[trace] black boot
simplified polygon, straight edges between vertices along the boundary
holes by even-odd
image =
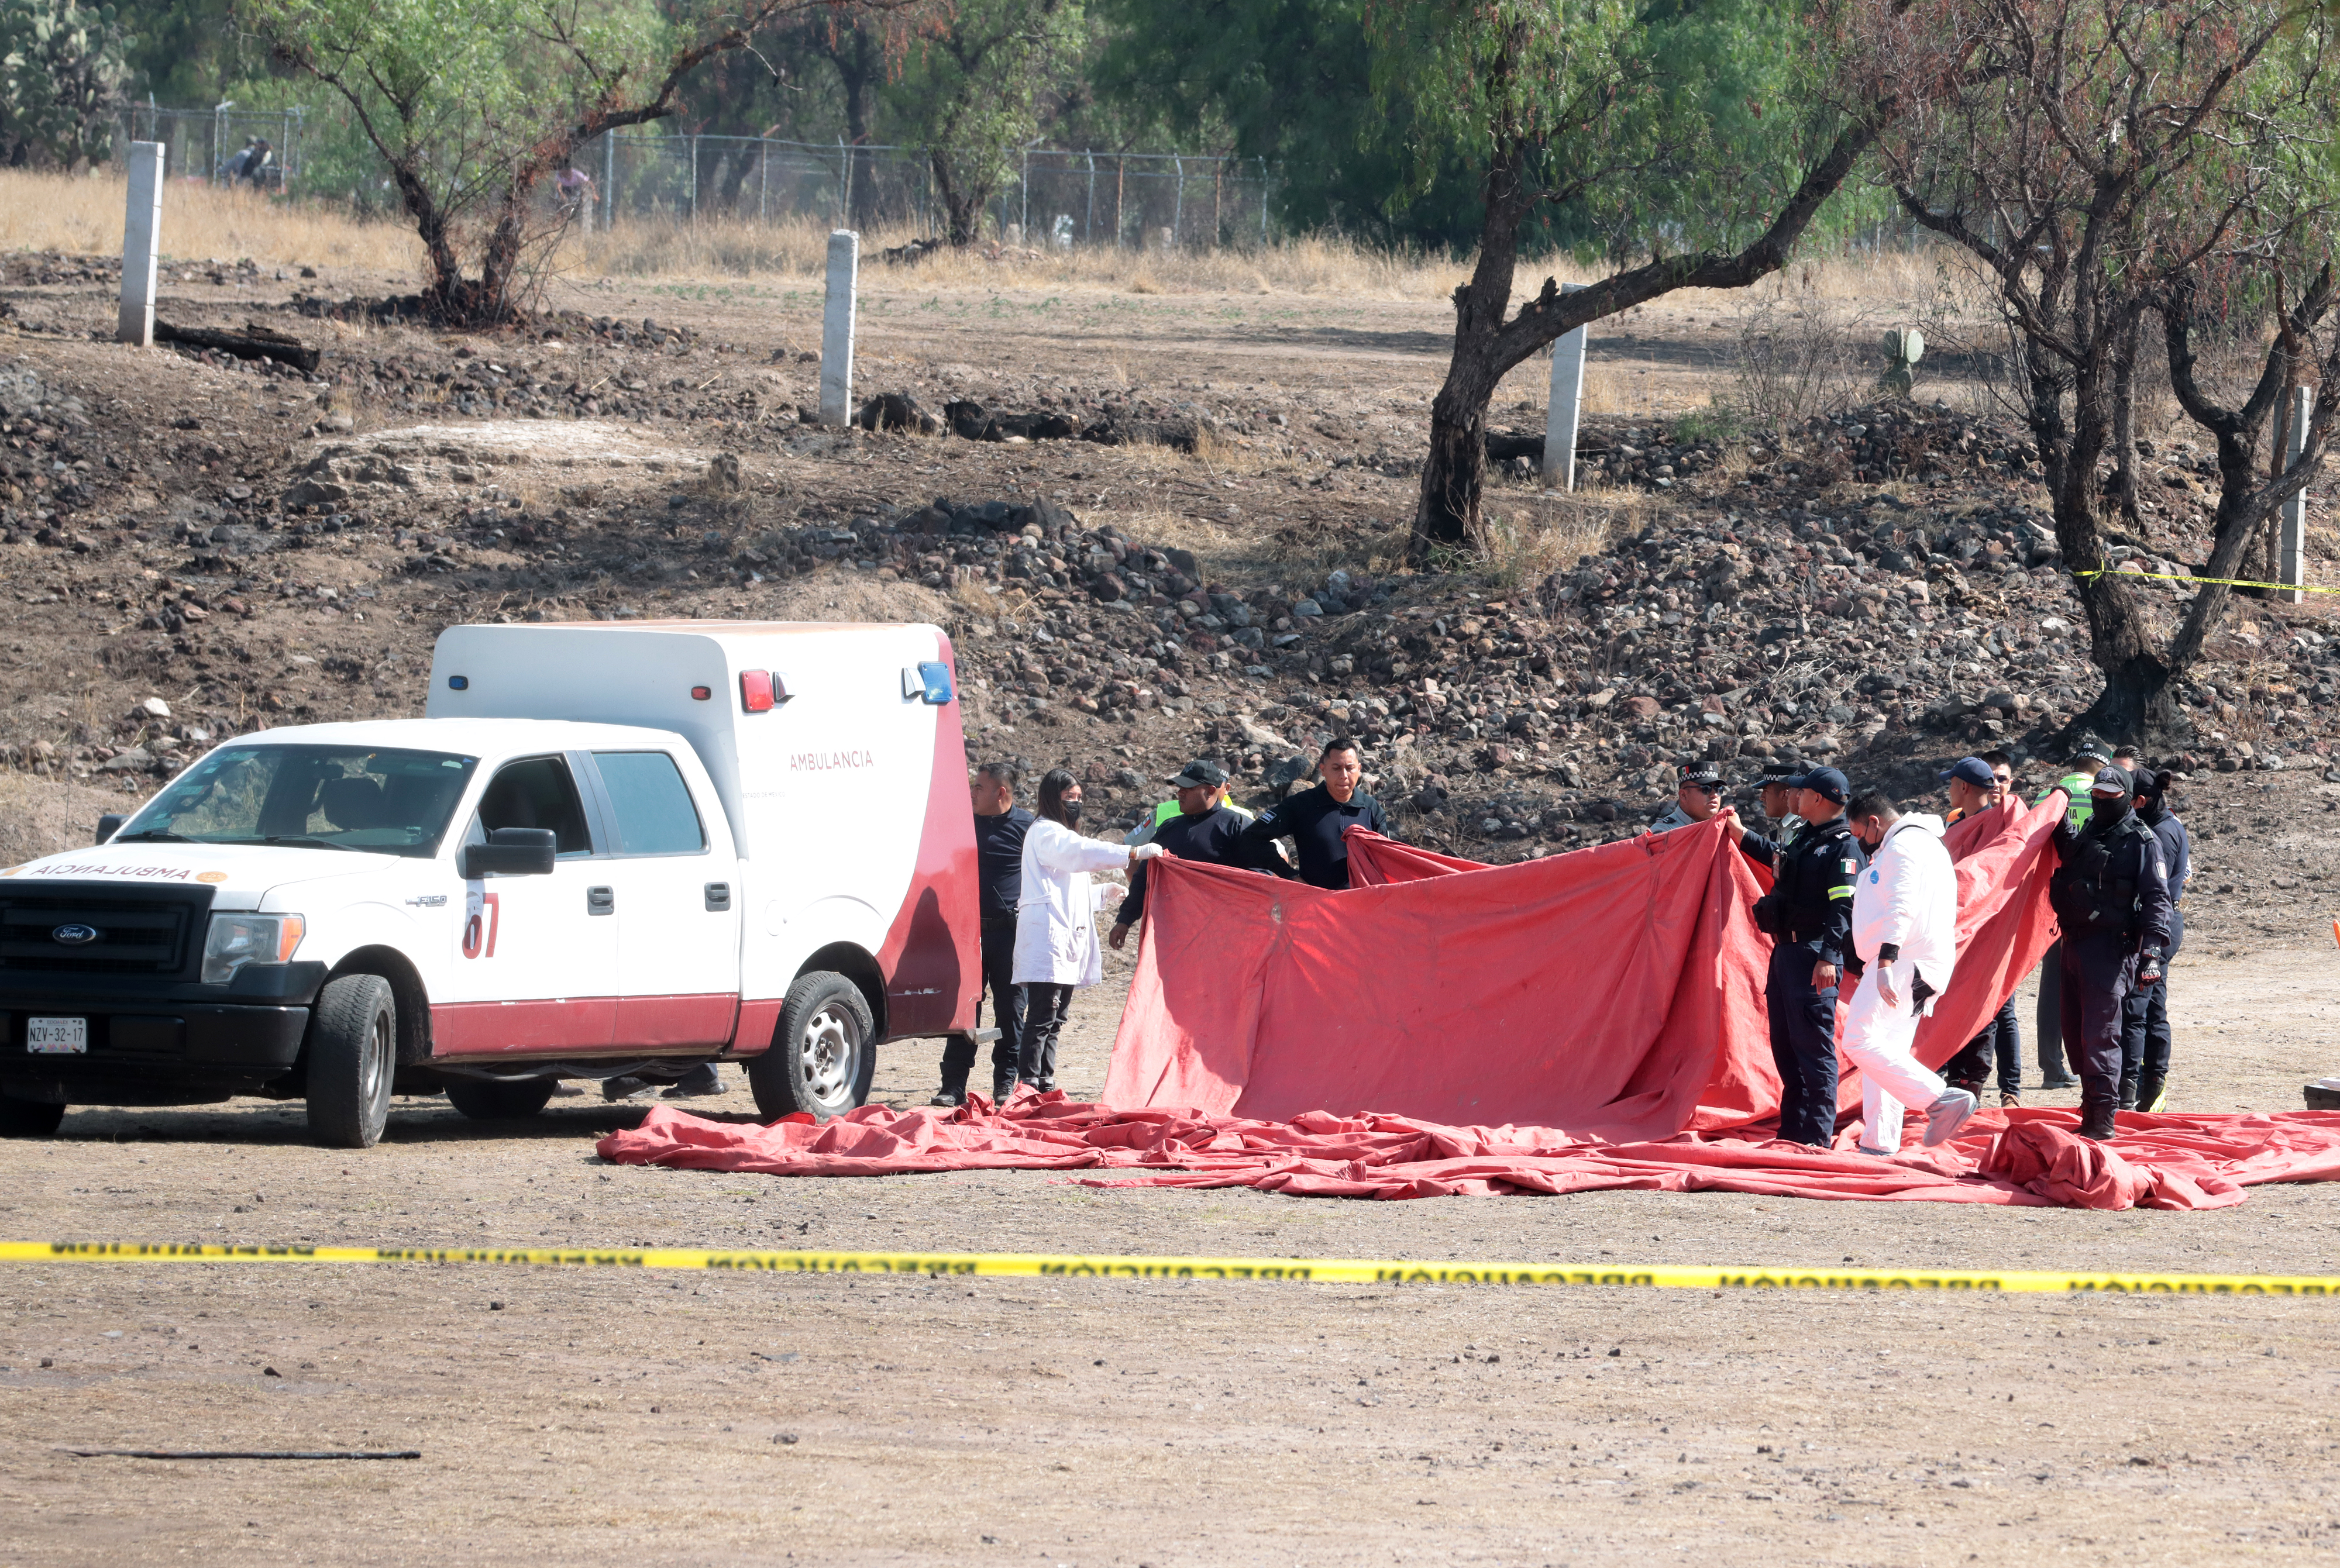
[[[2108,1140],[2115,1137],[2117,1131],[2114,1110],[2107,1108],[2085,1112],[2077,1130],[2080,1137],[2098,1141]]]
[[[2123,1079],[2119,1094],[2119,1109],[2125,1110],[2134,1110],[2139,1108],[2140,1100],[2138,1084],[2136,1080]]]
[[[2159,1113],[2164,1109],[2166,1098],[2166,1080],[2160,1076],[2147,1075],[2141,1079],[2137,1098],[2137,1109],[2148,1113]]]
[[[939,1108],[957,1108],[964,1105],[966,1098],[964,1084],[956,1088],[946,1083],[929,1101],[930,1106]]]
[[[1012,1097],[1017,1083],[1016,1076],[995,1074],[992,1090],[992,1099],[995,1106],[1005,1106]]]

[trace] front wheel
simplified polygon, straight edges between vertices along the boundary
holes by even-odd
[[[380,976],[353,973],[329,982],[321,992],[311,1022],[307,1064],[307,1119],[313,1139],[326,1147],[355,1149],[373,1147],[385,1129],[395,1065],[395,1010],[391,984]]]
[[[788,995],[772,1047],[748,1063],[748,1074],[759,1114],[770,1119],[804,1111],[825,1122],[867,1101],[875,1073],[875,1027],[868,1001],[851,980],[832,971],[816,971],[798,978]]]
[[[484,1080],[448,1077],[444,1086],[449,1101],[467,1119],[484,1120],[516,1119],[535,1116],[545,1108],[556,1089],[556,1080],[550,1077],[502,1080]]]
[[[58,1129],[66,1109],[64,1103],[27,1100],[0,1094],[0,1137],[48,1137]]]

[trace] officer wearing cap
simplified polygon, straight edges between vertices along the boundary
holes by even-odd
[[[2069,1090],[2081,1085],[2067,1069],[2064,1051],[2060,991],[2062,970],[2060,939],[2043,957],[2035,1017],[2038,1060],[2043,1075],[2042,1090]],[[2098,770],[2112,764],[2108,748],[2096,742],[2082,742],[2073,753],[2068,772],[2038,798],[2043,802],[2058,789],[2067,795],[2066,826],[2075,833],[2085,827],[2089,820],[2091,786]]]
[[[1766,763],[1761,771],[1759,797],[1761,813],[1771,825],[1769,839],[1779,847],[1788,847],[1805,823],[1792,809],[1792,787],[1801,770],[1794,764],[1778,759]]]
[[[1832,1143],[1837,1116],[1837,1061],[1835,1011],[1842,965],[1849,949],[1854,886],[1864,858],[1843,814],[1849,786],[1842,773],[1824,766],[1790,781],[1791,804],[1807,823],[1790,846],[1783,847],[1750,831],[1741,833],[1741,850],[1774,869],[1774,887],[1755,904],[1756,924],[1775,939],[1765,987],[1771,1043],[1780,1081],[1780,1139],[1824,1148]]]
[[[2059,824],[2055,839],[2061,864],[2050,879],[2049,896],[2062,932],[2060,1002],[2062,1031],[2083,1090],[2080,1135],[2097,1139],[2113,1137],[2123,1068],[2122,1027],[2125,998],[2133,987],[2156,985],[2162,978],[2171,938],[2170,899],[2160,840],[2132,808],[2133,782],[2127,772],[2107,763],[2090,781],[2089,812],[2084,825]]]
[[[1690,761],[1679,765],[1676,804],[1651,824],[1651,833],[1662,833],[1712,819],[1720,808],[1723,791],[1723,777],[1717,764],[1708,761]]]
[[[1996,1064],[2002,1109],[2020,1108],[2020,1029],[2012,995],[1984,1027],[1940,1071],[1950,1086],[1980,1097],[1986,1079]],[[1946,825],[1998,806],[2005,801],[2012,766],[2003,752],[1967,756],[1937,776],[1947,784],[1951,807],[1944,819]]]
[[[1254,865],[1249,853],[1238,847],[1252,819],[1225,805],[1224,796],[1229,775],[1225,769],[1208,759],[1196,759],[1168,781],[1175,790],[1179,814],[1160,824],[1151,838],[1166,853],[1183,860],[1275,872],[1282,860]],[[1116,951],[1124,947],[1130,931],[1144,918],[1150,863],[1140,862],[1133,869],[1127,895],[1122,902],[1107,940]],[[1285,869],[1279,873],[1287,877],[1295,874]]]

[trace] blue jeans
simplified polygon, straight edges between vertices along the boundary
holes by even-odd
[[[1781,943],[1774,947],[1768,971],[1766,996],[1771,1046],[1780,1081],[1780,1139],[1824,1148],[1832,1143],[1837,1120],[1838,1066],[1834,1033],[1837,987],[1817,990],[1810,981],[1817,958],[1809,947]]]

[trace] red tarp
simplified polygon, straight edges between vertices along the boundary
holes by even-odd
[[[799,1116],[767,1126],[713,1121],[663,1106],[651,1109],[640,1129],[608,1135],[598,1152],[615,1162],[798,1176],[858,1176],[982,1169],[1027,1169],[1114,1173],[1084,1179],[1099,1186],[1250,1187],[1297,1195],[1390,1198],[1609,1189],[1715,1190],[1819,1198],[1947,1201],[2106,1208],[2209,1208],[2241,1203],[2247,1184],[2340,1178],[2340,1112],[2181,1116],[2120,1113],[2120,1138],[2102,1145],[2077,1137],[2073,1111],[1983,1111],[1954,1143],[1891,1159],[1858,1154],[1846,1136],[1833,1150],[1687,1134],[1665,1140],[1601,1144],[1538,1127],[1450,1127],[1385,1115],[1343,1118],[1311,1112],[1280,1123],[1164,1109],[1119,1111],[1027,1093],[999,1111],[977,1096],[959,1111],[861,1109],[823,1126]]]
[[[1758,875],[1721,822],[1506,867],[1483,867],[1351,830],[1353,888],[1338,894],[1227,869],[1164,859],[1150,873],[1147,931],[1101,1105],[1026,1095],[1002,1110],[977,1098],[958,1112],[861,1109],[823,1127],[798,1117],[766,1128],[709,1121],[664,1108],[599,1145],[610,1160],[780,1174],[845,1175],[999,1168],[1127,1171],[1102,1185],[1249,1186],[1293,1194],[1388,1198],[1625,1188],[1726,1190],[1818,1198],[2196,1208],[2236,1204],[2246,1184],[2340,1177],[2340,1111],[2256,1116],[2121,1116],[2115,1143],[2078,1139],[2073,1111],[1980,1112],[1960,1139],[1930,1152],[1912,1146],[1892,1159],[1858,1154],[1848,1129],[1828,1151],[1764,1140],[1778,1101],[1762,997],[1769,942],[1750,922]],[[1949,985],[1917,1039],[1919,1057],[1938,1066],[1978,1030],[2037,962],[2056,932],[2044,898],[2060,799],[2027,810],[2016,802],[1953,826],[1947,840],[1958,866],[1960,953]],[[1859,1081],[1848,1070],[1843,1104],[1858,1105]]]
[[[1171,1105],[1279,1120],[1310,1110],[1393,1113],[1457,1124],[1493,1116],[1618,1140],[1744,1127],[1776,1117],[1778,1090],[1762,994],[1770,943],[1751,923],[1759,869],[1736,849],[1736,824],[1718,822],[1503,867],[1486,867],[1350,829],[1353,889],[1338,894],[1212,867],[1173,863],[1149,884],[1148,929],[1102,1100],[1114,1107]],[[1960,954],[1950,981],[1917,1038],[1919,1058],[1936,1067],[1954,1057],[2035,966],[2056,933],[2046,895],[2060,797],[2028,810],[2016,802],[1952,825],[1945,840],[1958,865]],[[1841,1060],[1841,1107],[1858,1106],[1858,1073]]]

